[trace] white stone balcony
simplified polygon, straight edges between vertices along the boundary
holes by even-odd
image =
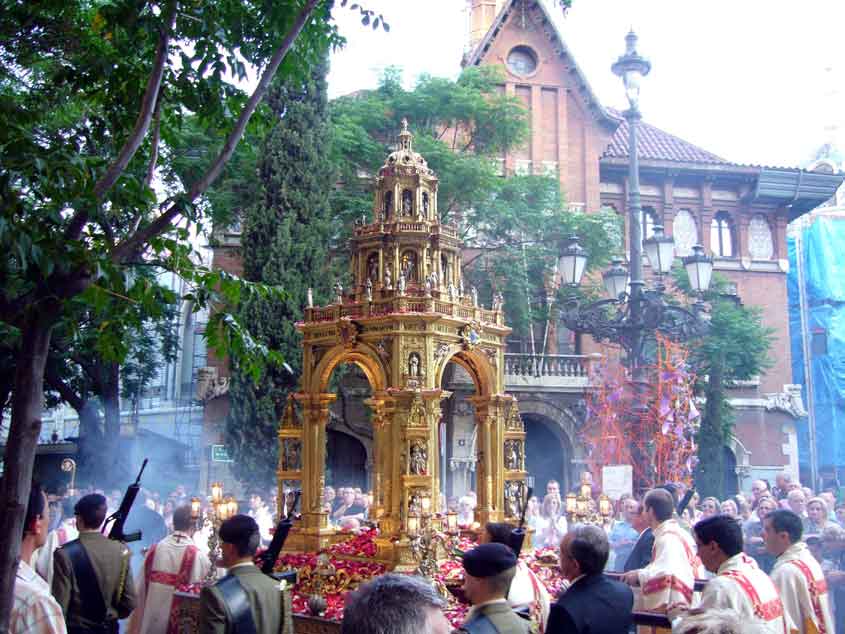
[[[505,353],[505,387],[510,392],[544,390],[562,392],[579,392],[589,387],[593,364],[602,358],[599,354],[584,355],[537,355],[517,353]]]

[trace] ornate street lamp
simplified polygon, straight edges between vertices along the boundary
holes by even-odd
[[[561,251],[559,259],[559,267],[562,283],[566,285],[579,285],[585,269],[587,261],[587,253],[578,243],[578,237],[574,235],[569,238],[568,244]]]
[[[644,355],[644,343],[658,331],[676,341],[684,341],[705,333],[708,325],[703,316],[703,305],[699,300],[691,311],[666,301],[662,277],[671,271],[674,260],[674,240],[663,233],[663,226],[656,225],[652,236],[643,241],[638,159],[638,126],[640,121],[639,102],[641,79],[650,72],[651,64],[636,52],[637,36],[631,31],[626,37],[626,52],[612,65],[612,71],[623,79],[629,106],[624,115],[629,127],[629,187],[628,204],[630,265],[627,269],[619,259],[601,276],[609,298],[584,304],[574,299],[567,302],[561,309],[561,319],[567,328],[576,333],[590,334],[596,341],[607,341],[621,345],[626,353],[626,360],[636,391],[646,384]],[[578,243],[577,236],[571,236],[560,254],[559,268],[563,284],[573,287],[578,285],[586,268],[588,254]],[[705,255],[701,247],[696,245],[694,254],[683,259],[694,292],[702,295],[708,288],[712,271],[712,259]],[[658,281],[653,289],[646,289],[643,272],[643,250]]]
[[[683,258],[683,263],[689,278],[692,290],[698,293],[704,293],[708,288],[711,280],[713,263],[712,258],[705,255],[702,245],[695,245],[693,248],[693,254]]]
[[[662,225],[655,225],[653,235],[642,242],[651,267],[656,275],[661,276],[668,274],[671,271],[675,256],[674,249],[674,240],[669,236],[665,236]]]

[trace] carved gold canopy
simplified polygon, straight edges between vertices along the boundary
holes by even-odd
[[[437,210],[437,177],[413,148],[413,137],[404,120],[395,149],[377,174],[371,221],[362,220],[353,228],[351,264],[352,288],[335,287],[334,301],[326,307],[307,306],[304,321],[296,325],[303,335],[303,373],[299,392],[294,394],[280,428],[279,482],[302,481],[303,534],[309,547],[321,547],[330,531],[327,515],[321,509],[329,406],[336,396],[328,391],[330,376],[339,363],[353,363],[360,367],[370,383],[373,395],[364,403],[371,409],[374,428],[373,505],[370,512],[384,536],[400,537],[405,534],[408,512],[421,493],[431,498],[436,513],[440,488],[438,426],[441,419],[441,401],[451,395],[442,389],[442,372],[449,361],[461,365],[473,379],[478,443],[477,521],[500,521],[515,514],[515,499],[525,494],[524,434],[515,399],[504,393],[504,348],[510,329],[504,325],[501,299],[495,299],[491,310],[481,306],[474,288],[466,288],[461,273],[461,245],[456,227],[440,222]]]

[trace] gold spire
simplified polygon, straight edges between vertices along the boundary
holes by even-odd
[[[412,143],[413,135],[408,128],[408,121],[404,116],[401,121],[401,130],[399,134],[399,149],[409,152],[412,152]]]

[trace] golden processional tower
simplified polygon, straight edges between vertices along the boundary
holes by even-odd
[[[440,387],[446,363],[456,362],[471,376],[475,387],[473,403],[477,428],[477,520],[483,523],[513,518],[525,494],[524,431],[515,399],[504,393],[504,350],[509,328],[504,325],[501,299],[495,299],[490,310],[479,305],[476,289],[466,289],[461,272],[461,245],[456,227],[440,222],[437,203],[438,179],[421,155],[413,151],[413,137],[404,119],[396,147],[377,174],[371,221],[361,220],[353,230],[351,265],[353,284],[348,290],[336,285],[333,303],[324,307],[307,306],[304,321],[297,325],[303,336],[303,372],[300,389],[290,400],[280,431],[279,486],[302,487],[302,547],[308,551],[324,547],[333,532],[321,507],[329,407],[336,395],[328,392],[329,377],[339,363],[355,363],[371,383],[372,397],[364,402],[371,410],[374,432],[373,504],[370,513],[385,538],[379,549],[391,550],[393,541],[406,536],[408,513],[418,512],[423,499],[436,514],[440,489],[438,425],[441,419],[441,401],[451,395]],[[395,560],[394,552],[380,552],[379,559]]]

